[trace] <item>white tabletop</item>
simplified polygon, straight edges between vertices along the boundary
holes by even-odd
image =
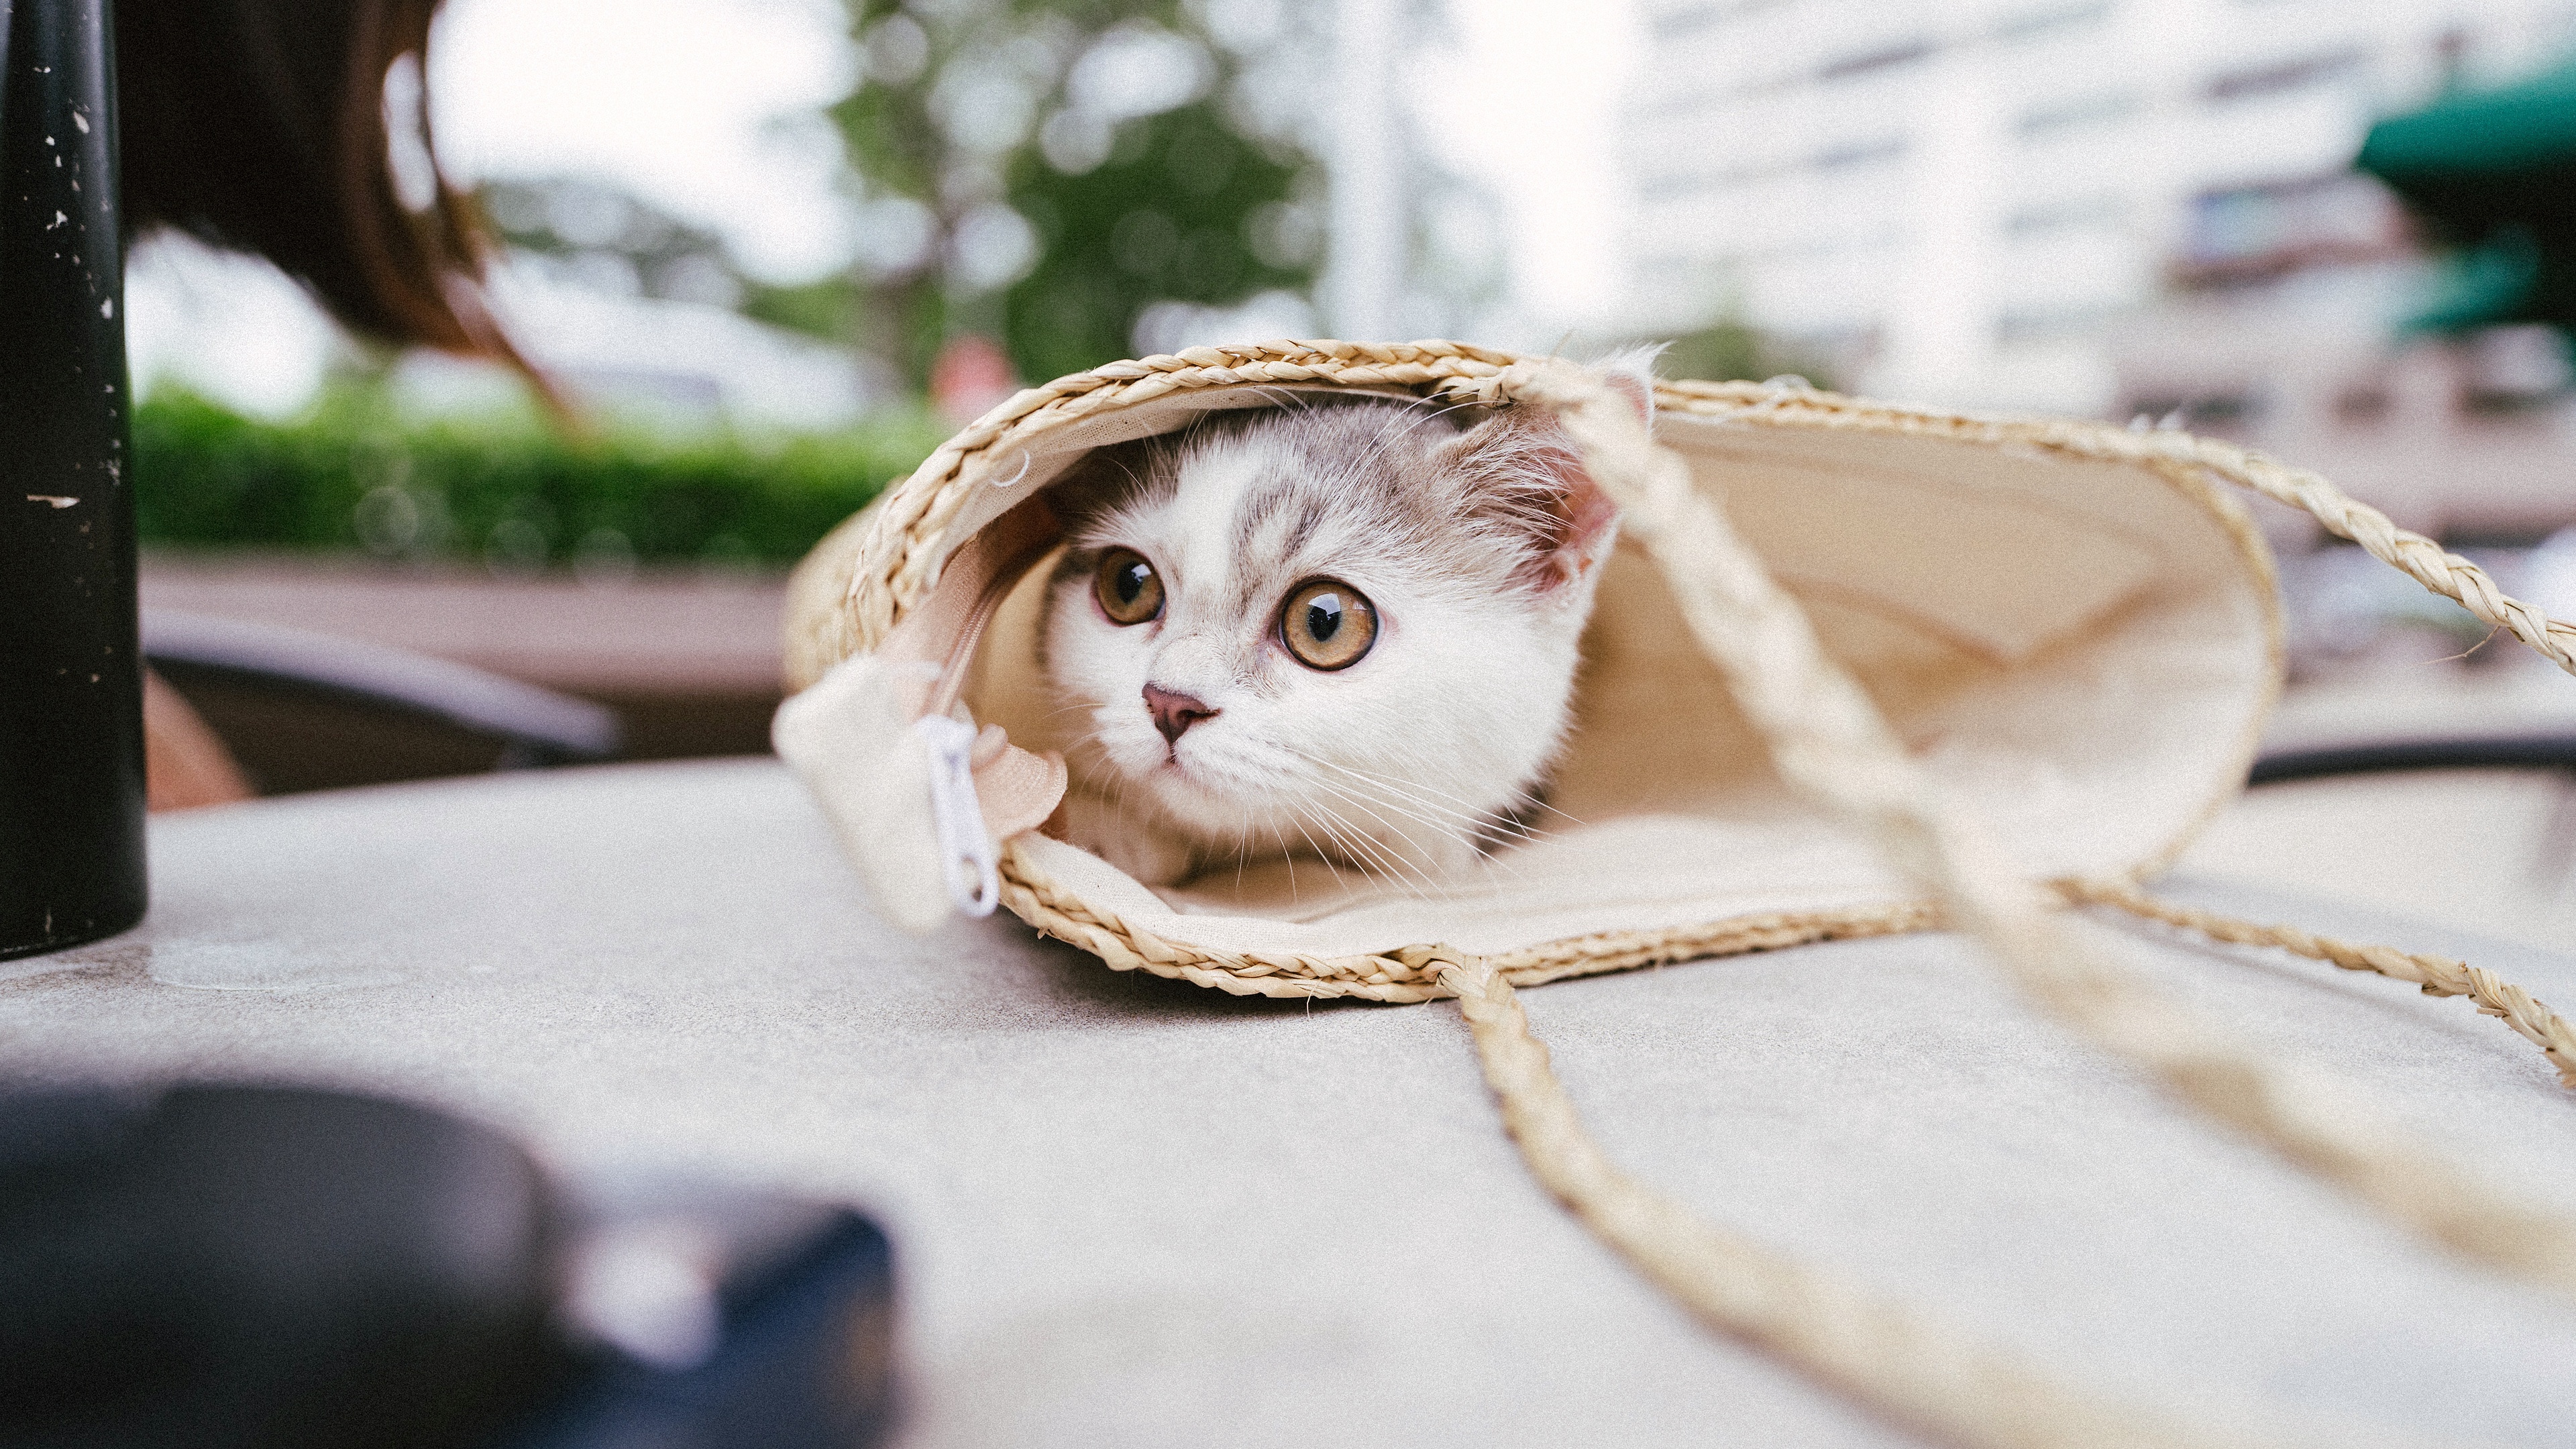
[[[872,1206],[899,1251],[916,1445],[1892,1445],[1911,1441],[1687,1318],[1632,1275],[1529,1182],[1497,1122],[1454,1008],[1250,1002],[1108,969],[1003,917],[912,941],[876,923],[795,783],[771,761],[514,775],[271,801],[155,820],[151,921],[119,941],[0,967],[0,1062],[11,1080],[283,1077],[405,1092],[500,1122],[568,1169],[691,1169]],[[2248,1403],[2311,1425],[2370,1425],[2480,1444],[2565,1444],[2576,1402],[2576,1309],[2453,1263],[2182,1110],[2022,1009],[1958,941],[1931,936],[1826,945],[1558,984],[1525,993],[1534,1024],[1613,1157],[1709,1216],[1838,1269],[2106,1390],[2207,1415]],[[2532,1048],[2464,1005],[2307,963],[2125,931],[2137,966],[2269,1046],[2328,1055],[2380,1105],[2531,1196],[2576,1209],[2576,1106]],[[2550,998],[2576,1003],[2576,962],[2202,881],[2177,895],[2321,929],[2465,954]]]

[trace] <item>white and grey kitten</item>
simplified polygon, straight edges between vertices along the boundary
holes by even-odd
[[[1426,885],[1475,861],[1488,844],[1516,832],[1565,736],[1581,637],[1617,518],[1554,424],[1535,408],[1501,409],[1461,427],[1456,409],[1389,399],[1321,398],[1284,407],[1216,416],[1183,433],[1102,450],[1056,489],[1072,544],[1049,588],[1043,657],[1059,706],[1087,722],[1070,754],[1077,785],[1064,818],[1070,838],[1150,885],[1263,859],[1309,857]]]

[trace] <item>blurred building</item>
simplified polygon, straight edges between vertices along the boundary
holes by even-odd
[[[2350,166],[2372,121],[2423,106],[2453,86],[2505,83],[2559,62],[2576,43],[2576,4],[2556,0],[2000,0],[1905,8],[1836,0],[1646,0],[1646,56],[1626,117],[1632,225],[1625,250],[1629,330],[1674,332],[1729,317],[1804,343],[1857,391],[1955,405],[2181,419],[2319,469],[2418,528],[2459,537],[2527,538],[2576,519],[2576,418],[2560,339],[2541,329],[2497,329],[2451,341],[2401,337],[2402,321],[2428,304],[2435,273],[2394,199]]]

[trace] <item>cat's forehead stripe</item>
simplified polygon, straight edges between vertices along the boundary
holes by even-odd
[[[1184,592],[1201,599],[1222,596],[1238,571],[1232,524],[1238,499],[1248,493],[1263,463],[1258,450],[1240,447],[1196,449],[1183,463],[1164,520],[1164,535]]]
[[[1327,513],[1320,498],[1294,498],[1288,489],[1276,489],[1244,499],[1235,519],[1234,551],[1250,565],[1235,579],[1230,602],[1237,613],[1249,613],[1270,602],[1259,595],[1286,587],[1300,570],[1302,546],[1312,542]]]
[[[1442,587],[1474,580],[1488,588],[1504,584],[1530,544],[1523,503],[1506,493],[1481,496],[1475,489],[1502,477],[1489,467],[1473,475],[1443,464],[1444,440],[1459,436],[1442,410],[1373,404],[1275,411],[1217,419],[1147,443],[1122,459],[1097,493],[1092,525],[1075,530],[1085,547],[1125,544],[1143,548],[1167,571],[1178,615],[1243,618],[1267,612],[1279,592],[1309,574],[1393,574]]]

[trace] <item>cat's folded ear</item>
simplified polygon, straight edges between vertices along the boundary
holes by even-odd
[[[1583,598],[1615,542],[1617,508],[1587,473],[1567,433],[1547,411],[1534,407],[1515,407],[1466,431],[1444,449],[1467,491],[1462,505],[1469,518],[1518,537],[1524,556],[1513,572],[1513,581],[1539,594]]]
[[[1659,343],[1638,345],[1608,354],[1588,364],[1609,386],[1632,404],[1651,431],[1653,420],[1654,363],[1669,344]]]
[[[1549,588],[1594,581],[1615,543],[1618,510],[1606,494],[1577,465],[1578,486],[1565,498],[1565,526],[1551,555],[1545,560],[1543,584]]]
[[[1549,412],[1523,406],[1469,431],[1459,442],[1461,470],[1482,485],[1470,506],[1524,533],[1532,547],[1515,579],[1540,593],[1582,598],[1616,543],[1617,508],[1589,476],[1567,433]],[[1663,345],[1645,345],[1613,353],[1587,365],[1616,393],[1628,401],[1651,429],[1653,418],[1654,365]]]

